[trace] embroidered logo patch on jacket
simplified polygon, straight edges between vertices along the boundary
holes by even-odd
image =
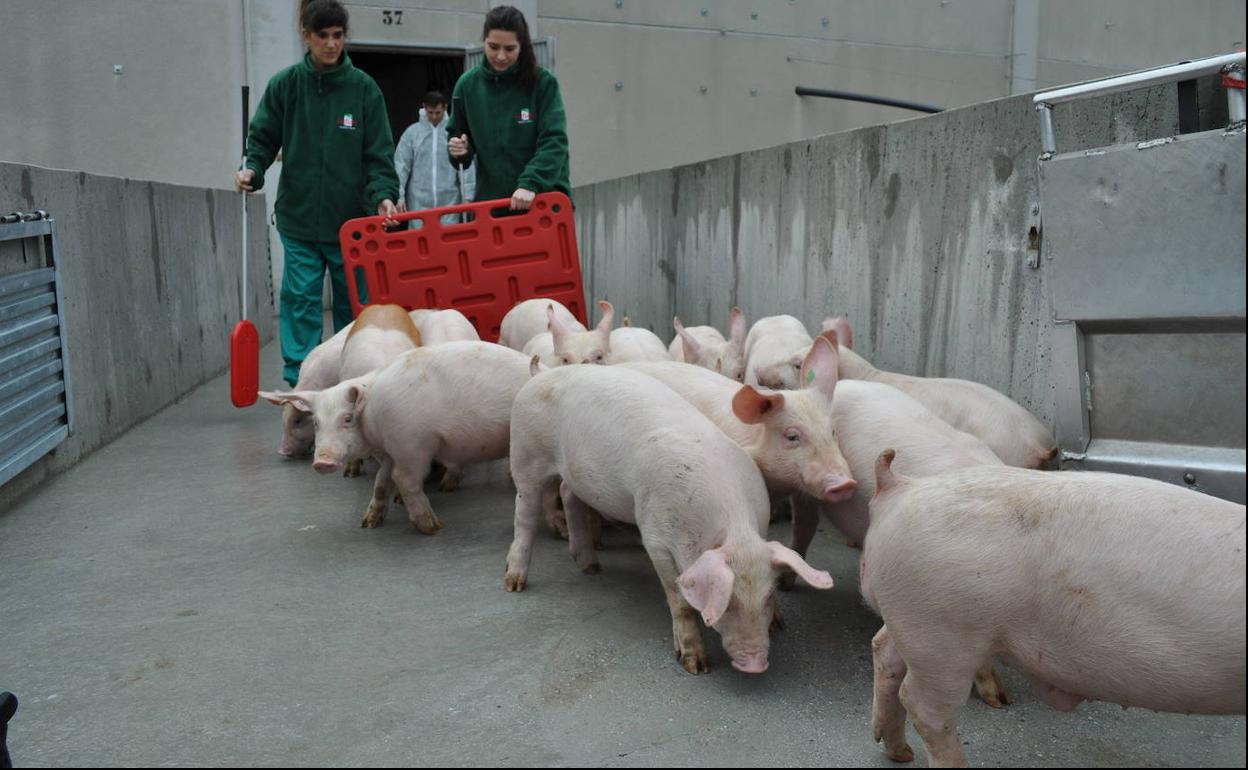
[[[356,123],[352,114],[348,113],[340,117],[337,123],[338,127],[342,129],[347,129],[354,130],[356,127]]]
[[[530,109],[525,108],[521,110],[518,116],[518,123],[523,124],[527,124],[532,122]]]

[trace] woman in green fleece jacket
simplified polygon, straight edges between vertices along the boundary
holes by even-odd
[[[524,15],[512,6],[499,6],[487,12],[483,34],[484,57],[481,65],[463,74],[453,90],[453,104],[458,104],[463,114],[451,114],[448,127],[448,151],[454,164],[462,167],[476,162],[476,200],[510,198],[511,209],[528,210],[536,193],[558,191],[570,195],[568,142],[565,113],[556,76],[538,65]]]
[[[389,219],[399,212],[394,202],[400,195],[394,165],[394,146],[383,96],[374,79],[354,67],[344,51],[348,13],[338,0],[312,0],[303,4],[300,21],[308,51],[302,62],[280,72],[270,80],[248,130],[246,164],[235,175],[235,189],[249,192],[263,187],[265,171],[282,151],[283,167],[275,204],[276,223],[285,255],[281,292],[280,334],[285,380],[295,386],[303,360],[320,342],[323,334],[322,289],[325,270],[330,272],[333,295],[333,323],[336,332],[353,320],[337,232],[346,220],[376,213]]]

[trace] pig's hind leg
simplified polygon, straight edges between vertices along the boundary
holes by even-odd
[[[365,528],[374,528],[382,524],[390,499],[394,492],[396,486],[392,477],[394,462],[388,456],[383,459],[375,480],[373,495],[368,508],[361,522],[361,526]]]
[[[901,685],[907,671],[906,664],[898,652],[886,626],[883,626],[872,640],[872,647],[874,663],[873,734],[876,742],[883,742],[888,758],[898,762],[908,762],[913,760],[913,752],[906,740],[906,713],[899,696]]]
[[[552,472],[539,470],[535,473],[517,472],[517,459],[513,455],[512,470],[517,486],[514,520],[514,537],[508,553],[505,577],[505,589],[509,592],[523,591],[527,583],[527,573],[532,554],[532,546],[543,515],[543,501],[551,487],[558,489],[558,476]]]
[[[561,498],[559,485],[551,485],[542,492],[542,507],[547,525],[556,535],[565,540],[569,540],[569,532],[566,513]]]
[[[1013,703],[1013,699],[1007,690],[1004,683],[993,662],[989,661],[976,672],[974,679],[974,688],[979,698],[993,708],[1002,708],[1006,705]]]
[[[906,644],[910,637],[900,634],[895,623],[889,623],[889,630],[908,669],[899,689],[899,696],[916,730],[926,745],[931,767],[965,767],[966,760],[956,728],[957,718],[968,689],[976,673],[990,657],[990,639],[967,638],[960,633],[938,627],[918,629],[912,644]]]
[[[444,464],[444,474],[439,483],[439,490],[443,492],[451,492],[457,490],[461,485],[464,473],[462,465],[448,462]]]
[[[428,474],[434,454],[433,448],[417,447],[405,457],[395,459],[391,476],[398,488],[409,514],[409,519],[414,527],[423,534],[432,535],[441,529],[443,525],[434,512],[430,502],[423,489],[423,481]]]
[[[573,493],[569,486],[565,482],[560,485],[560,496],[563,501],[567,527],[570,552],[579,569],[588,574],[597,574],[601,570],[594,546],[594,535],[591,528],[591,517],[597,517],[596,513]]]

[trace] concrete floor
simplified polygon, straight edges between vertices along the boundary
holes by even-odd
[[[601,575],[580,575],[560,540],[539,539],[526,592],[507,595],[502,584],[513,502],[503,462],[471,469],[460,492],[429,495],[446,528],[434,538],[418,535],[396,508],[380,530],[359,529],[372,481],[319,476],[306,463],[279,459],[280,411],[263,403],[242,411],[230,407],[226,379],[217,379],[193,392],[0,517],[0,685],[22,699],[8,739],[17,766],[467,766],[892,766],[869,736],[872,670],[869,643],[880,622],[859,601],[855,553],[822,531],[812,548],[811,562],[832,572],[838,587],[826,593],[804,588],[782,597],[787,629],[773,636],[771,670],[757,678],[731,670],[716,634],[706,633],[713,671],[695,678],[681,670],[671,654],[670,621],[659,585],[634,532],[608,531]],[[1245,720],[1161,714],[1088,703],[1069,715],[1043,707],[1016,674],[1004,671],[1018,703],[1000,712],[968,699],[959,726],[972,764],[1010,766],[1245,766]],[[268,346],[262,372],[279,372],[276,350]],[[920,767],[927,756],[910,730]],[[784,524],[773,527],[772,537],[787,539]]]

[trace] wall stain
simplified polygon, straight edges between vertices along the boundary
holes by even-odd
[[[668,259],[659,259],[658,266],[660,271],[669,285],[674,285],[677,279],[675,266]]]
[[[154,185],[150,181],[147,185],[150,226],[150,253],[153,265],[157,303],[163,305],[163,272],[159,239]]]
[[[1012,159],[1003,153],[998,153],[993,158],[993,167],[995,176],[998,183],[1005,183],[1010,177],[1014,170],[1014,164]]]
[[[209,231],[212,251],[215,255],[218,249],[215,216],[215,212],[214,191],[210,189],[205,189],[209,220]]]
[[[739,245],[741,214],[741,187],[740,183],[742,154],[734,156],[732,195],[733,208],[731,226],[731,242],[733,270],[730,303],[735,306],[739,304],[739,288],[741,280],[739,257]]]
[[[891,218],[895,212],[897,200],[899,196],[900,188],[900,180],[898,174],[895,172],[890,175],[885,194],[885,203],[884,214],[886,218]]]
[[[21,174],[21,193],[25,201],[25,208],[29,209],[34,208],[34,204],[31,175],[29,168],[24,168]]]

